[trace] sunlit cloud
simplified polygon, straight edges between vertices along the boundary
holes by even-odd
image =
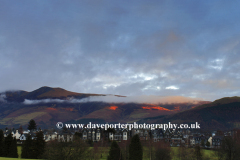
[[[169,86],[164,89],[178,90],[179,88],[175,86]]]

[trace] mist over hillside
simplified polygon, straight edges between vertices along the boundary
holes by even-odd
[[[128,97],[120,95],[78,93],[65,90],[61,88],[42,87],[31,92],[23,91],[8,91],[0,94],[0,122],[1,126],[6,126],[11,125],[13,126],[26,125],[30,119],[35,119],[39,126],[44,127],[54,127],[57,122],[62,121],[60,122],[76,121],[80,122],[93,121],[109,122],[116,123],[120,122],[124,123],[138,121],[144,118],[167,115],[170,115],[182,111],[190,109],[209,102],[180,96],[167,97],[153,96],[138,96]]]

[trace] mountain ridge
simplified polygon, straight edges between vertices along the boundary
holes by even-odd
[[[66,99],[70,97],[77,98],[79,99],[88,97],[93,96],[107,96],[103,94],[102,94],[80,93],[68,91],[59,87],[54,88],[46,86],[44,86],[30,92],[21,90],[13,91],[6,91],[5,94],[7,98],[5,99],[8,101],[10,101],[15,102],[13,101],[19,102],[23,102],[24,100],[25,99],[36,100],[48,98],[57,99]],[[120,96],[122,95],[117,95]]]
[[[126,102],[118,103],[99,101],[90,101],[92,100],[82,101],[83,98],[92,97],[106,97],[110,95],[100,94],[80,93],[68,91],[59,87],[55,88],[44,86],[30,92],[21,90],[17,91],[11,91],[5,92],[6,95],[3,102],[0,101],[0,126],[13,126],[26,125],[30,119],[35,119],[38,124],[42,127],[47,127],[54,126],[58,121],[65,122],[73,121],[80,122],[85,122],[88,120],[106,122],[113,123],[111,122],[131,123],[137,121],[146,120],[146,122],[154,122],[158,123],[170,120],[173,122],[180,122],[189,121],[189,119],[185,119],[180,116],[183,114],[187,117],[192,118],[191,122],[201,115],[195,113],[202,108],[209,108],[208,106],[215,104],[225,103],[226,99],[214,102],[202,101],[196,101],[181,103],[176,102],[174,103],[153,104],[149,103],[144,103]],[[113,95],[113,96],[122,98],[127,97],[120,95]],[[238,99],[231,98],[227,101],[238,101]],[[27,99],[29,103],[25,103]],[[147,120],[151,118],[151,121]],[[220,120],[214,120],[218,122]],[[193,111],[193,116],[191,116]]]
[[[186,123],[188,124],[197,122],[202,124],[202,129],[210,129],[208,130],[217,129],[222,129],[239,128],[240,126],[240,115],[239,117],[240,109],[240,97],[235,96],[233,97],[226,97],[218,99],[208,104],[201,105],[195,108],[176,113],[171,115],[158,118],[158,117],[146,120],[149,123],[165,123],[169,122],[174,123]]]

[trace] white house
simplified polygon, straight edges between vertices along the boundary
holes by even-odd
[[[12,131],[13,138],[16,138],[16,140],[20,139],[21,134],[18,132],[18,130],[14,131]]]
[[[127,140],[128,139],[128,135],[127,132],[128,134],[127,130],[123,130],[123,140]]]
[[[52,133],[48,134],[50,133],[44,134],[44,136],[45,141],[55,140],[59,137],[58,136],[57,132],[53,132],[55,133]]]

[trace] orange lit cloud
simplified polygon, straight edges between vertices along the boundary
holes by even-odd
[[[154,106],[148,107],[150,106],[145,106],[141,108],[144,108],[142,109],[150,110],[155,109],[156,110],[167,111],[171,111],[171,110],[158,106]]]
[[[107,109],[114,110],[115,110],[119,107],[115,106],[111,106]]]
[[[109,103],[145,103],[156,104],[156,105],[160,104],[164,104],[169,103],[167,104],[176,103],[188,103],[197,104],[202,99],[193,98],[178,96],[163,96],[145,95],[138,96],[122,97],[113,96],[109,95],[111,96],[100,96],[90,97],[90,102],[91,101],[101,101]],[[88,101],[89,99],[89,98],[87,99]]]

